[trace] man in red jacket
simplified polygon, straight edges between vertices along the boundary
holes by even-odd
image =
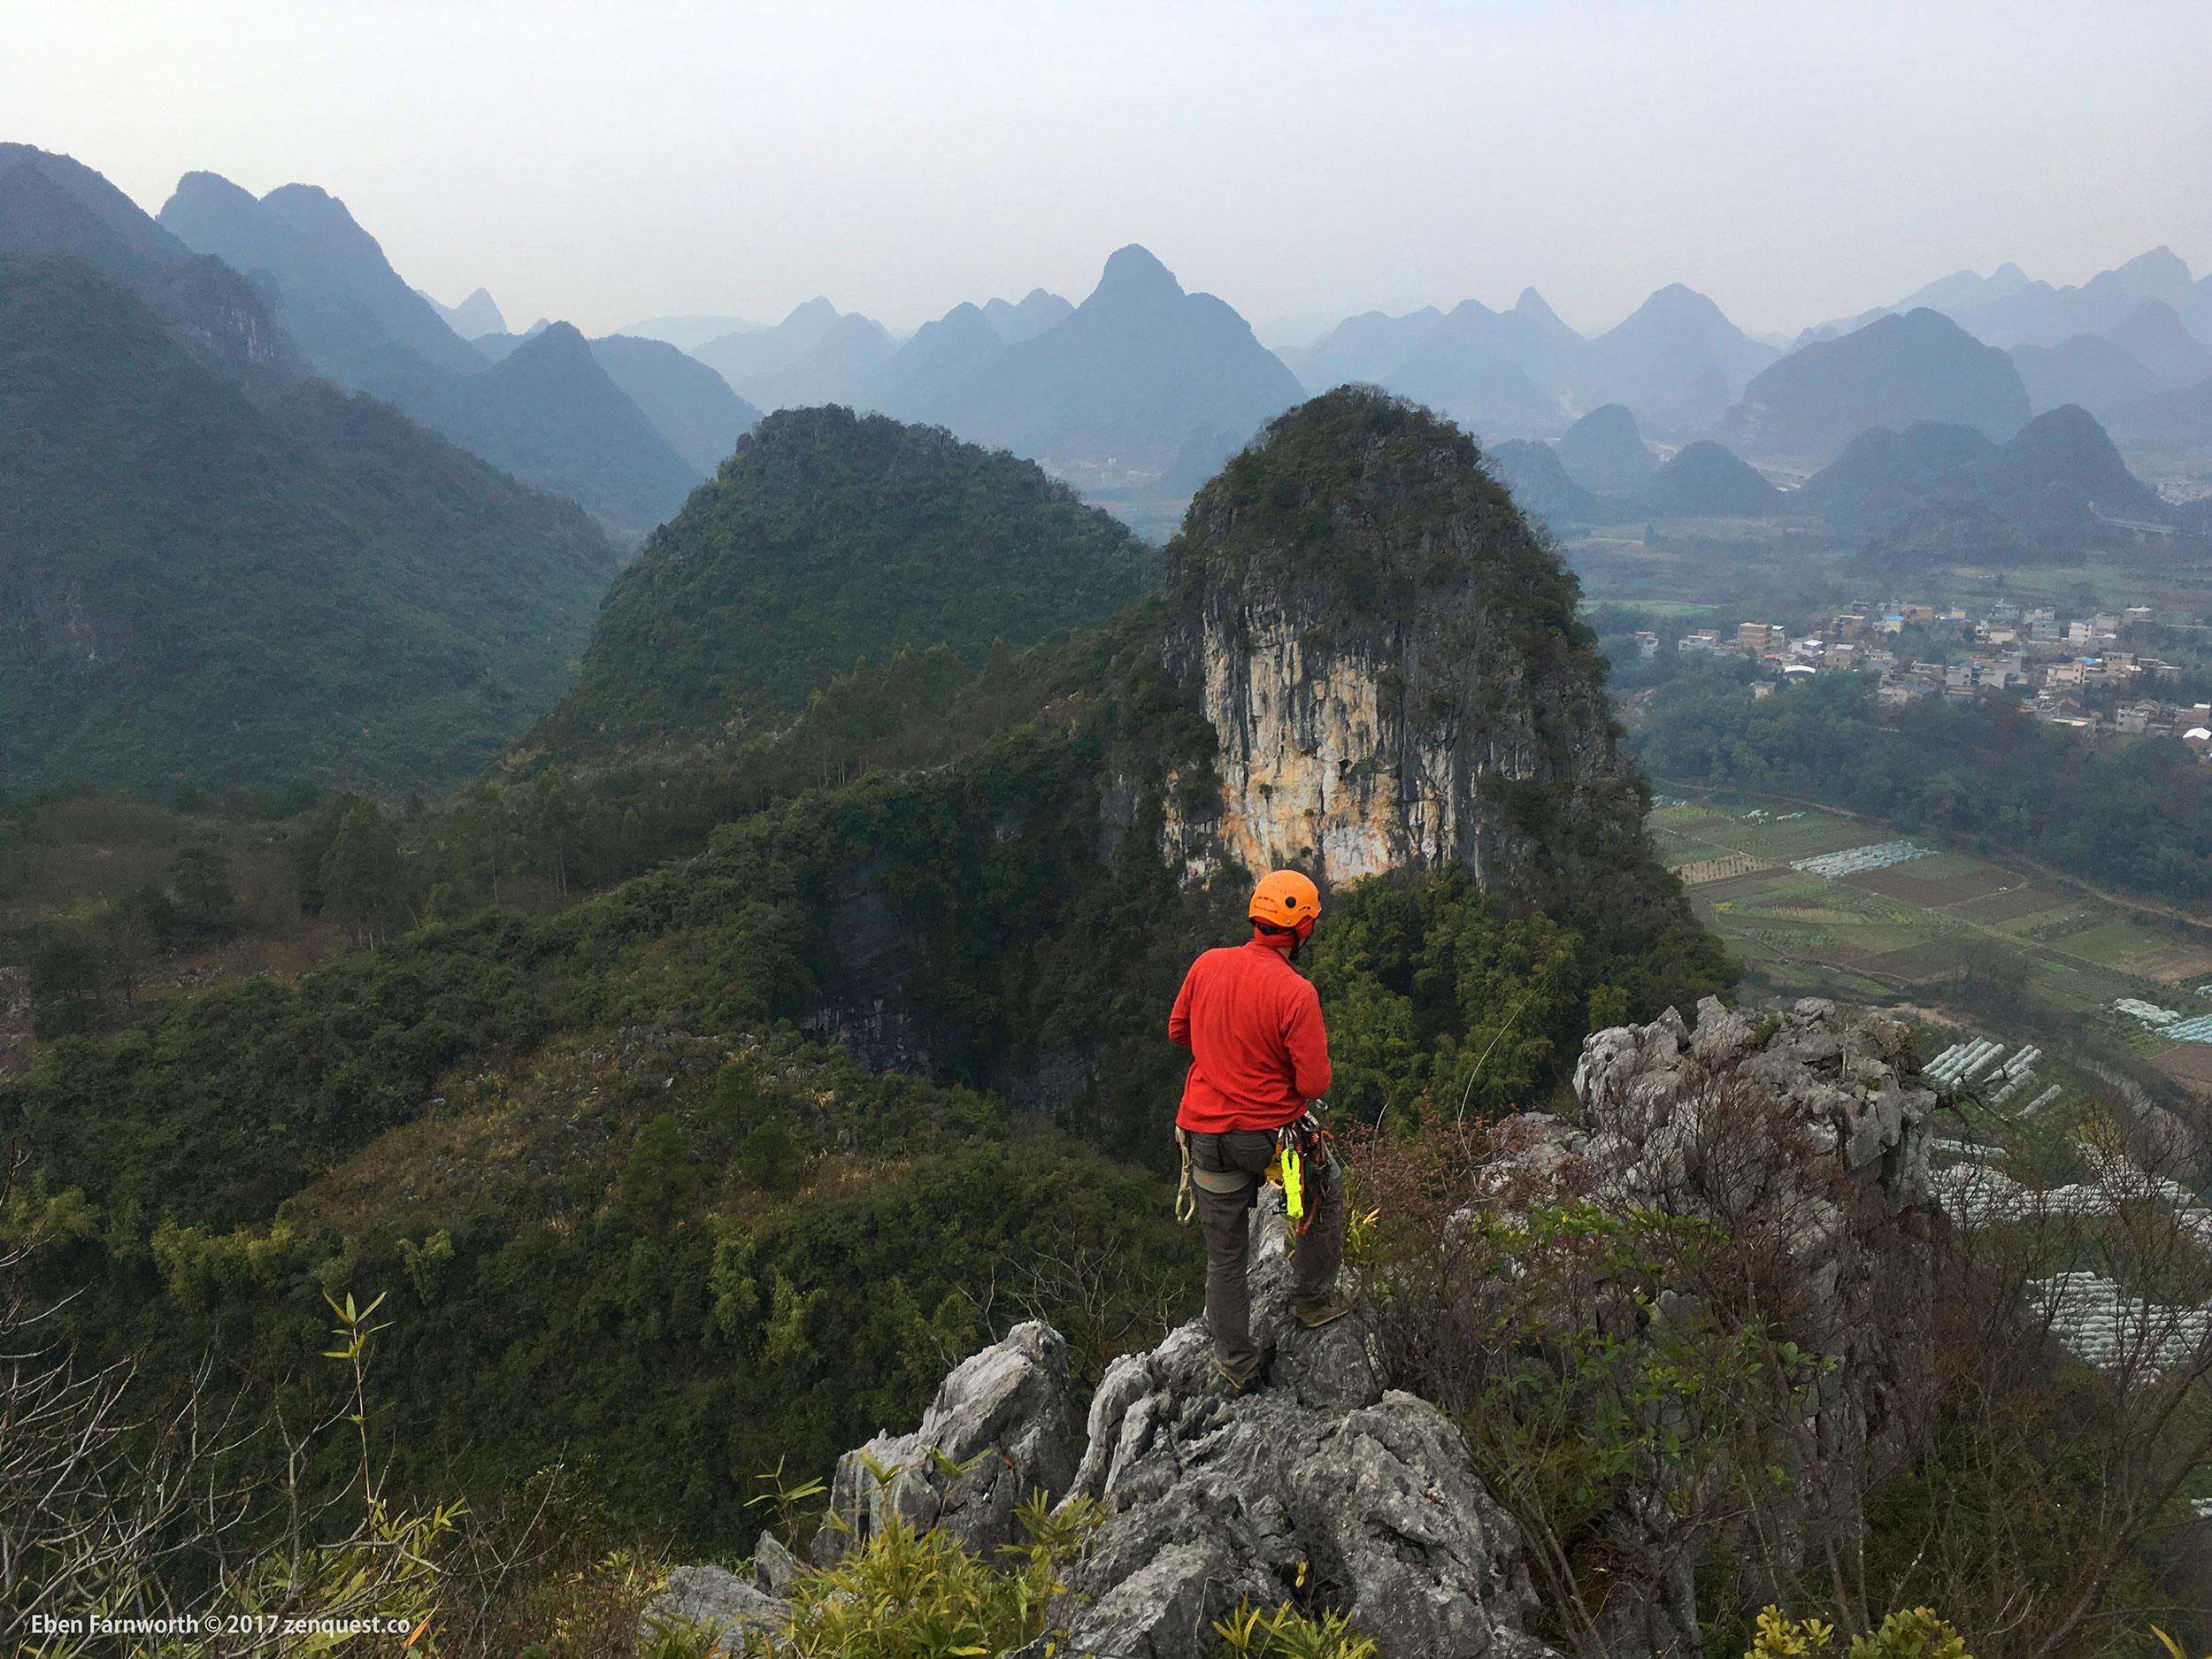
[[[1189,969],[1171,1015],[1169,1037],[1194,1053],[1176,1122],[1196,1187],[1196,1210],[1209,1258],[1206,1304],[1218,1370],[1239,1393],[1253,1385],[1259,1360],[1249,1330],[1248,1219],[1262,1176],[1276,1156],[1279,1130],[1299,1120],[1330,1086],[1331,1068],[1317,991],[1291,964],[1313,928],[1320,906],[1317,888],[1305,875],[1287,870],[1272,872],[1257,883],[1248,910],[1256,930],[1248,943],[1205,951]],[[1308,1328],[1324,1325],[1348,1310],[1333,1298],[1346,1222],[1341,1173],[1333,1160],[1317,1159],[1304,1178],[1310,1222],[1294,1248],[1291,1311]]]

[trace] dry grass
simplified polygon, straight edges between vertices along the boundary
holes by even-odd
[[[2194,943],[2177,943],[2122,955],[2112,965],[2116,971],[2167,984],[2202,981],[2212,975],[2212,953]]]
[[[0,932],[18,933],[39,924],[77,918],[104,902],[147,886],[165,887],[175,853],[188,841],[213,841],[229,861],[237,919],[244,932],[265,938],[292,937],[300,931],[298,894],[290,871],[283,826],[215,818],[186,817],[126,794],[79,797],[50,803],[40,811],[33,841],[0,856]]]

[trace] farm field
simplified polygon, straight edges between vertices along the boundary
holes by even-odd
[[[2111,1047],[2152,1060],[2183,1087],[2212,1098],[2212,1045],[2176,1042],[2111,1010],[2117,999],[2132,997],[2190,1016],[2212,1012],[2212,996],[2199,997],[2198,986],[2212,986],[2212,933],[2194,933],[2066,889],[2024,869],[1909,840],[1888,827],[1812,809],[1786,809],[1714,795],[1666,800],[1647,820],[1663,859],[1683,877],[1694,906],[1747,968],[1747,987],[1770,995],[1820,995],[1876,1002],[1943,1005],[1994,997],[2013,1006],[2017,1028],[2060,1036],[2085,1022]],[[1791,866],[1816,859],[1824,869],[1893,860],[1832,876]]]

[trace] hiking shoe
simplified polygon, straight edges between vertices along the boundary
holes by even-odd
[[[1314,1309],[1304,1309],[1293,1306],[1292,1312],[1300,1325],[1309,1330],[1319,1329],[1345,1317],[1352,1310],[1348,1304],[1338,1302]]]
[[[1259,1385],[1259,1367],[1256,1363],[1241,1372],[1233,1371],[1217,1357],[1214,1363],[1216,1371],[1225,1380],[1233,1394],[1241,1396],[1255,1391]]]

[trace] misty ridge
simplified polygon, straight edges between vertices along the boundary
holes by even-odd
[[[518,334],[481,288],[451,309],[409,287],[342,204],[314,185],[288,185],[257,199],[210,173],[186,173],[152,225],[81,165],[16,145],[7,150],[10,244],[63,247],[69,239],[27,196],[40,188],[103,203],[110,227],[127,225],[139,259],[173,268],[186,253],[214,258],[254,287],[307,365],[343,388],[370,391],[524,480],[576,498],[626,541],[667,517],[764,410],[835,403],[928,425],[1033,459],[1156,535],[1173,521],[1170,508],[1291,401],[1347,382],[1379,385],[1445,413],[1487,442],[1558,440],[1591,411],[1617,405],[1664,454],[1700,439],[1716,442],[1786,486],[1802,481],[1869,427],[1955,421],[2002,443],[2032,415],[2075,403],[2118,436],[2142,472],[2182,468],[2204,438],[2212,355],[2212,284],[2160,248],[2072,287],[2054,288],[2008,264],[1985,277],[1962,272],[1860,316],[1812,325],[1791,340],[1751,338],[1701,294],[1667,285],[1613,328],[1588,336],[1563,323],[1532,288],[1502,312],[1479,303],[1348,318],[1313,341],[1269,352],[1230,305],[1187,292],[1141,247],[1122,249],[1079,304],[1045,291],[962,304],[906,336],[817,297],[772,326],[715,316],[649,319],[593,342],[544,318]],[[1603,470],[1576,481],[1602,495],[1627,494]]]

